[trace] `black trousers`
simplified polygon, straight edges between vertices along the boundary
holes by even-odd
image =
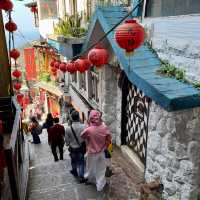
[[[58,161],[57,148],[58,146],[60,156],[60,160],[63,160],[63,151],[64,143],[62,142],[58,142],[60,143],[52,143],[51,146],[52,153],[54,157],[54,160],[57,161]]]

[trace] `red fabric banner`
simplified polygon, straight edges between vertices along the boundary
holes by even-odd
[[[29,81],[36,81],[37,77],[36,66],[35,59],[35,55],[34,48],[25,48],[24,51],[24,56],[26,71],[26,79]]]
[[[42,105],[45,101],[45,95],[46,91],[42,89],[40,89],[40,103],[42,103]]]

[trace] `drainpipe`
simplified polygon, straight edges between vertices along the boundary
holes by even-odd
[[[2,12],[0,9],[0,53],[1,57],[0,62],[0,97],[7,97],[12,95],[13,93],[11,85],[11,69],[9,65],[8,53],[7,48],[5,36],[4,26],[2,14]]]

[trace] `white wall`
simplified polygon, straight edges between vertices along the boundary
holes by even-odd
[[[47,19],[43,20],[40,20],[39,23],[39,31],[42,37],[46,39],[48,36],[48,35],[52,35],[54,32],[53,25],[54,25],[59,21],[56,19]]]
[[[155,18],[145,18],[143,24],[148,27],[150,32],[150,36],[149,36],[152,41],[153,47],[157,52],[160,58],[167,60],[172,64],[176,65],[175,66],[186,70],[186,75],[190,80],[195,81],[200,81],[200,15],[186,15],[184,16],[169,17]]]

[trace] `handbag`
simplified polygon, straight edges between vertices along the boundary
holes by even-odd
[[[108,159],[112,157],[113,147],[112,148],[112,144],[111,142],[105,150],[104,149],[105,157],[106,158]]]
[[[70,147],[69,148],[69,149],[71,152],[75,151],[73,152],[77,151],[80,152],[84,154],[86,153],[86,143],[84,142],[83,141],[80,145],[80,143],[72,126],[71,125],[71,130],[76,141],[79,146],[80,147],[76,150]]]

